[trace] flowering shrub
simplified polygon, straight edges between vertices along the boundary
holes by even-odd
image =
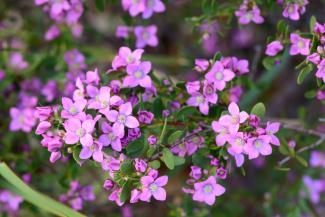
[[[325,7],[324,3],[304,0],[262,1],[258,0],[228,1],[207,0],[193,3],[156,0],[94,0],[35,0],[33,4],[12,6],[6,1],[0,9],[5,11],[0,24],[0,47],[3,54],[0,58],[0,88],[3,104],[1,108],[0,179],[0,212],[10,216],[41,215],[46,211],[59,216],[102,216],[109,212],[126,216],[148,215],[155,210],[154,206],[169,207],[157,216],[325,216],[324,204],[325,178],[321,173],[325,166],[325,153],[322,149],[325,141],[324,114],[325,92],[325,16],[312,7]],[[25,13],[32,15],[27,19],[22,19]],[[263,206],[255,207],[262,199]],[[51,195],[56,201],[43,194]]]

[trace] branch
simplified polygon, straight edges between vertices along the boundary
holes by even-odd
[[[313,149],[321,145],[325,140],[325,135],[323,134],[316,142],[308,146],[303,147],[299,149],[296,153],[298,153],[298,154],[306,151],[309,150]],[[292,158],[289,156],[287,156],[287,157],[278,162],[278,166],[282,166]]]

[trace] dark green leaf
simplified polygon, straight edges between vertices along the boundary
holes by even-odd
[[[174,170],[174,157],[170,150],[167,148],[163,148],[161,160],[163,161],[168,168],[172,170],[173,168]]]
[[[135,158],[140,156],[144,150],[145,149],[145,145],[144,136],[141,136],[141,137],[134,141],[130,142],[126,148],[127,155],[130,157]]]
[[[251,110],[251,112],[249,113],[257,115],[259,117],[263,117],[265,115],[266,109],[264,104],[260,102],[256,104],[255,104]]]
[[[120,196],[120,198],[121,202],[125,202],[130,196],[131,190],[132,190],[131,188],[132,184],[131,181],[128,181],[123,185],[122,190]]]
[[[308,163],[305,159],[300,156],[297,155],[295,158],[298,162],[300,162],[303,166],[308,167]]]
[[[95,0],[95,4],[97,9],[101,12],[103,12],[105,7],[105,0]]]
[[[73,150],[72,154],[75,161],[80,165],[82,162],[82,161],[79,156],[82,148],[80,145],[78,145],[74,147]]]
[[[134,168],[132,160],[128,159],[126,160],[124,160],[121,164],[120,171],[125,175],[130,175],[134,172]]]
[[[309,24],[310,33],[311,32],[315,31],[314,30],[315,25],[317,21],[315,16],[311,16]]]
[[[185,163],[185,158],[184,157],[174,156],[174,165],[177,166],[181,165]]]
[[[168,138],[167,142],[169,143],[167,144],[172,144],[176,141],[180,139],[183,134],[183,131],[175,131],[175,132],[171,134]]]
[[[159,169],[161,165],[159,160],[155,160],[150,162],[149,161],[149,166],[154,169]]]
[[[312,64],[309,64],[301,70],[297,78],[297,82],[298,84],[302,84],[307,75],[311,72],[312,72],[313,68],[314,68]]]
[[[153,105],[153,109],[152,111],[155,116],[155,118],[161,118],[162,116],[162,112],[164,109],[164,107],[161,97],[158,97],[154,100]]]

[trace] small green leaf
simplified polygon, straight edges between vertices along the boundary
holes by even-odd
[[[73,150],[72,154],[75,161],[80,165],[81,165],[82,161],[79,156],[82,148],[80,145],[78,145],[74,147]]]
[[[143,134],[141,137],[134,141],[130,142],[126,148],[127,155],[133,158],[139,157],[143,152],[145,148],[145,142]]]
[[[295,158],[298,162],[300,162],[303,166],[308,167],[308,163],[305,159],[300,156],[297,155]]]
[[[277,25],[277,28],[278,32],[283,33],[285,33],[287,28],[287,25],[284,20],[280,20]]]
[[[297,78],[297,82],[298,84],[302,84],[307,75],[312,71],[314,67],[313,68],[313,64],[309,64],[301,70]]]
[[[268,70],[274,69],[273,68],[275,65],[275,58],[273,57],[265,57],[262,62],[263,66]]]
[[[132,184],[131,181],[128,181],[123,185],[122,190],[120,196],[120,198],[121,202],[125,202],[130,196],[131,190],[132,190],[131,188]]]
[[[265,115],[266,109],[264,104],[260,102],[256,104],[255,104],[251,110],[251,112],[250,113],[258,116],[259,117],[263,117]]]
[[[183,107],[178,111],[176,116],[178,119],[184,117],[184,118],[192,115],[195,113],[197,113],[197,109],[195,107],[189,106],[185,106]]]
[[[218,52],[214,55],[213,59],[215,61],[213,62],[218,61],[221,59],[222,55],[220,52]]]
[[[307,92],[303,95],[308,99],[311,99],[316,97],[317,93],[315,90],[311,90]]]
[[[205,153],[202,148],[201,150],[196,152],[196,153],[192,155],[192,160],[193,164],[198,166],[202,168],[206,168],[209,164],[210,159],[208,158],[207,157],[206,151]]]
[[[97,9],[101,12],[103,12],[105,7],[105,0],[95,0],[95,4]]]
[[[169,143],[167,144],[172,144],[176,141],[183,135],[183,131],[175,131],[175,132],[171,134],[168,138],[167,142]]]
[[[174,156],[174,165],[177,166],[181,165],[185,163],[185,158],[177,156]]]
[[[290,168],[280,167],[276,167],[275,169],[280,171],[287,172],[291,170]]]
[[[154,100],[152,108],[152,112],[154,113],[155,118],[161,118],[162,116],[162,112],[164,109],[164,107],[161,97],[158,97]]]
[[[156,160],[149,162],[149,167],[153,168],[154,169],[159,169],[161,165],[159,160]]]
[[[311,16],[309,24],[310,33],[311,32],[315,31],[314,30],[315,25],[317,21],[315,16]]]
[[[131,175],[134,171],[134,167],[132,161],[133,160],[128,159],[126,160],[124,160],[121,164],[120,171],[125,175]]]
[[[163,154],[161,158],[161,159],[170,170],[174,169],[174,157],[170,150],[167,148],[163,148],[162,154]]]

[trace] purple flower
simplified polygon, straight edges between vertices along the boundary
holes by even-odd
[[[77,100],[79,101],[73,102],[70,98],[64,97],[63,96],[62,101],[63,109],[61,113],[61,117],[66,118],[70,118],[74,117],[75,118],[79,118],[84,115],[83,110],[86,106],[87,102],[87,100],[83,99]]]
[[[244,147],[246,146],[246,142],[244,138],[244,136],[242,132],[238,132],[235,134],[233,134],[229,136],[228,141],[231,145],[228,149],[228,151],[231,150],[229,151],[236,154],[240,154],[244,152]]]
[[[88,107],[90,109],[99,109],[99,112],[103,114],[109,111],[110,107],[110,105],[117,105],[120,100],[121,102],[121,98],[118,96],[112,96],[111,98],[110,91],[110,87],[105,86],[100,88],[99,91],[96,87],[89,85],[88,85],[86,89],[89,96],[93,98],[89,100]]]
[[[121,25],[119,25],[116,30],[115,35],[118,38],[128,38],[129,36],[130,27]]]
[[[106,179],[103,185],[103,188],[106,190],[111,190],[114,186],[114,182],[111,180],[107,179],[107,181]]]
[[[156,179],[151,176],[143,176],[141,179],[141,183],[143,187],[142,192],[140,198],[140,200],[150,202],[151,196],[152,196],[157,200],[162,201],[166,200],[166,192],[164,188],[161,188],[166,185],[168,181],[168,176],[162,176]]]
[[[323,80],[324,84],[325,82],[325,59],[324,59],[320,62],[321,63],[317,65],[318,70],[317,71],[315,75],[317,75],[315,76]]]
[[[122,5],[124,10],[128,10],[131,16],[136,16],[142,12],[143,12],[145,8],[144,1],[142,0],[122,0]]]
[[[136,158],[134,162],[136,171],[141,172],[142,172],[142,173],[146,171],[148,165],[144,160]]]
[[[148,143],[151,145],[155,145],[157,142],[157,137],[153,135],[150,135],[147,139]]]
[[[114,59],[112,63],[112,66],[115,70],[121,67],[125,67],[131,64],[136,64],[136,65],[140,64],[140,61],[144,50],[140,49],[137,49],[132,52],[130,48],[126,47],[121,47],[118,54]]]
[[[44,133],[50,129],[51,127],[51,123],[47,121],[41,121],[37,127],[35,131],[36,134],[39,135],[40,135]]]
[[[229,89],[229,101],[232,102],[236,103],[239,102],[239,99],[243,92],[243,89],[239,86],[233,86],[233,87]]]
[[[212,127],[215,132],[218,133],[218,134],[215,139],[216,144],[219,146],[224,146],[228,139],[229,135],[229,131],[227,126],[222,124],[218,121],[213,121],[212,123]]]
[[[320,55],[318,53],[315,53],[311,54],[307,56],[307,60],[315,64],[319,64],[319,63],[321,59]]]
[[[314,151],[312,153],[311,151],[310,161],[310,165],[313,167],[321,167],[325,168],[325,154],[324,152]]]
[[[276,40],[277,41],[273,41],[267,45],[267,50],[266,48],[265,54],[269,56],[276,56],[279,52],[283,50],[283,46],[280,41]]]
[[[120,188],[118,188],[116,189],[109,195],[108,200],[112,201],[116,201],[114,202],[119,206],[121,206],[125,203],[120,200],[120,196],[122,189]]]
[[[241,167],[243,165],[244,161],[244,154],[240,153],[241,154],[236,153],[231,147],[227,149],[228,153],[234,157],[235,158],[235,162],[237,167]]]
[[[324,191],[324,185],[323,181],[319,180],[314,180],[310,177],[308,176],[304,176],[303,178],[303,182],[304,184],[307,188],[309,195],[310,198],[313,203],[319,203],[320,199],[320,192]]]
[[[200,81],[194,81],[192,82],[187,82],[185,86],[186,86],[186,89],[189,94],[193,94],[194,93],[199,92],[200,88]]]
[[[138,128],[133,128],[128,130],[128,135],[127,137],[129,141],[133,141],[140,137],[141,136],[141,132],[140,128],[136,127]]]
[[[82,159],[89,159],[91,156],[95,161],[100,162],[104,161],[103,160],[102,144],[98,142],[93,142],[92,145],[88,146],[83,146],[79,156],[81,160]]]
[[[259,155],[260,154],[266,156],[266,155],[270,155],[272,152],[272,148],[270,144],[269,144],[271,140],[271,137],[267,135],[260,135],[260,136],[248,139],[247,142],[247,143],[244,148],[245,151],[248,155],[250,160],[258,157]]]
[[[228,110],[230,114],[231,115],[223,115],[219,120],[220,123],[229,127],[229,131],[232,133],[237,133],[240,126],[240,124],[244,123],[248,118],[250,116],[244,111],[240,112],[238,105],[235,103],[233,102],[229,104]]]
[[[139,126],[139,122],[138,121],[135,117],[131,115],[132,113],[132,108],[131,103],[128,102],[119,106],[119,111],[113,110],[111,110],[105,113],[106,118],[111,122],[113,122],[113,133],[117,136],[123,137],[125,132],[124,133],[124,128],[125,126],[129,128],[135,128]]]
[[[290,51],[290,55],[296,55],[298,54],[305,55],[305,56],[309,54],[310,46],[310,39],[307,39],[300,37],[298,34],[292,33],[290,35],[290,41],[292,45],[291,46]]]
[[[221,167],[217,169],[216,172],[216,176],[221,179],[226,179],[227,175],[227,170],[222,167]]]
[[[248,23],[253,22],[257,24],[260,24],[264,22],[264,18],[260,15],[260,10],[254,1],[252,6],[249,5],[250,1],[246,0],[244,0],[239,9],[235,13],[236,16],[239,17],[239,23],[245,25],[250,24]]]
[[[60,37],[61,31],[56,25],[51,25],[51,26],[46,32],[44,36],[44,39],[47,41],[51,41],[58,37],[59,35]]]
[[[36,123],[35,113],[34,109],[27,108],[23,109],[19,109],[14,107],[10,109],[10,115],[12,120],[11,121],[9,127],[10,131],[16,131],[21,130],[24,132],[30,132]]]
[[[136,26],[134,29],[134,33],[136,37],[136,47],[139,48],[143,48],[147,45],[151,46],[152,47],[156,47],[158,44],[158,39],[156,35],[157,33],[157,28],[155,25],[151,25],[146,27],[142,26]]]
[[[6,190],[2,190],[1,192],[0,190],[0,211],[4,211],[9,213],[8,214],[12,214],[13,217],[14,216],[19,216],[17,215],[16,215],[19,209],[20,204],[23,202],[23,198],[20,196],[13,194],[10,192]]]
[[[195,70],[199,72],[203,72],[207,70],[209,66],[209,61],[204,59],[195,59]]]
[[[28,62],[25,61],[21,53],[19,52],[14,52],[10,53],[9,59],[9,63],[10,67],[11,67],[15,70],[20,71],[25,69],[29,66]]]
[[[143,62],[138,65],[133,64],[129,65],[128,65],[126,70],[128,75],[124,78],[123,82],[123,86],[126,87],[130,87],[132,88],[137,86],[140,85],[141,87],[148,88],[152,86],[152,81],[149,75],[147,74],[150,72],[151,68],[151,63],[148,61],[144,61],[146,62]]]
[[[78,119],[75,118],[71,118],[66,121],[65,120],[64,127],[66,131],[65,139],[64,139],[67,144],[75,144],[79,141],[84,146],[85,146],[89,147],[93,145],[93,140],[92,133],[94,130],[94,128],[98,118],[97,117],[93,120],[94,119],[87,119],[82,122]]]
[[[190,98],[187,100],[187,104],[191,106],[198,107],[199,107],[201,113],[205,115],[208,115],[209,111],[209,106],[208,102],[204,96],[200,93],[197,92],[193,93],[192,93]]]
[[[147,124],[151,124],[154,118],[154,114],[148,111],[142,110],[144,111],[139,111],[138,114],[138,119],[140,123]]]
[[[235,76],[234,72],[228,69],[225,69],[221,62],[220,61],[216,61],[212,67],[212,68],[205,76],[205,77],[209,82],[213,82],[218,90],[223,90],[225,87],[227,82],[233,79]]]
[[[268,134],[271,138],[270,144],[271,142],[271,144],[279,146],[280,145],[280,141],[279,140],[274,134],[278,132],[280,127],[280,123],[276,122],[272,123],[271,122],[267,122],[267,125],[265,129],[267,136]]]
[[[145,4],[145,7],[143,13],[143,18],[146,19],[150,18],[154,12],[159,13],[164,12],[165,10],[165,6],[161,0],[144,0]]]
[[[121,137],[117,136],[113,133],[113,131],[111,127],[107,122],[103,122],[101,125],[101,130],[102,130],[104,134],[101,135],[98,140],[103,146],[107,146],[111,145],[113,150],[117,151],[121,151],[122,149],[121,141]]]
[[[201,177],[202,173],[202,169],[200,167],[196,166],[191,166],[191,170],[190,175],[192,177],[196,180],[199,180]]]
[[[207,180],[200,182],[194,184],[194,187],[195,191],[193,195],[193,200],[195,201],[204,202],[209,205],[213,205],[215,202],[215,197],[218,196],[222,195],[225,191],[225,188],[222,186],[216,183],[216,179],[212,176],[210,176]]]
[[[203,89],[203,93],[205,98],[209,103],[216,104],[218,99],[218,96],[216,92],[216,88],[214,84],[213,83],[209,83],[209,82],[205,80],[204,83]]]
[[[41,94],[44,96],[45,96],[47,102],[49,102],[53,101],[58,94],[57,89],[58,89],[57,84],[58,83],[54,80],[49,80],[46,85],[42,88]]]

